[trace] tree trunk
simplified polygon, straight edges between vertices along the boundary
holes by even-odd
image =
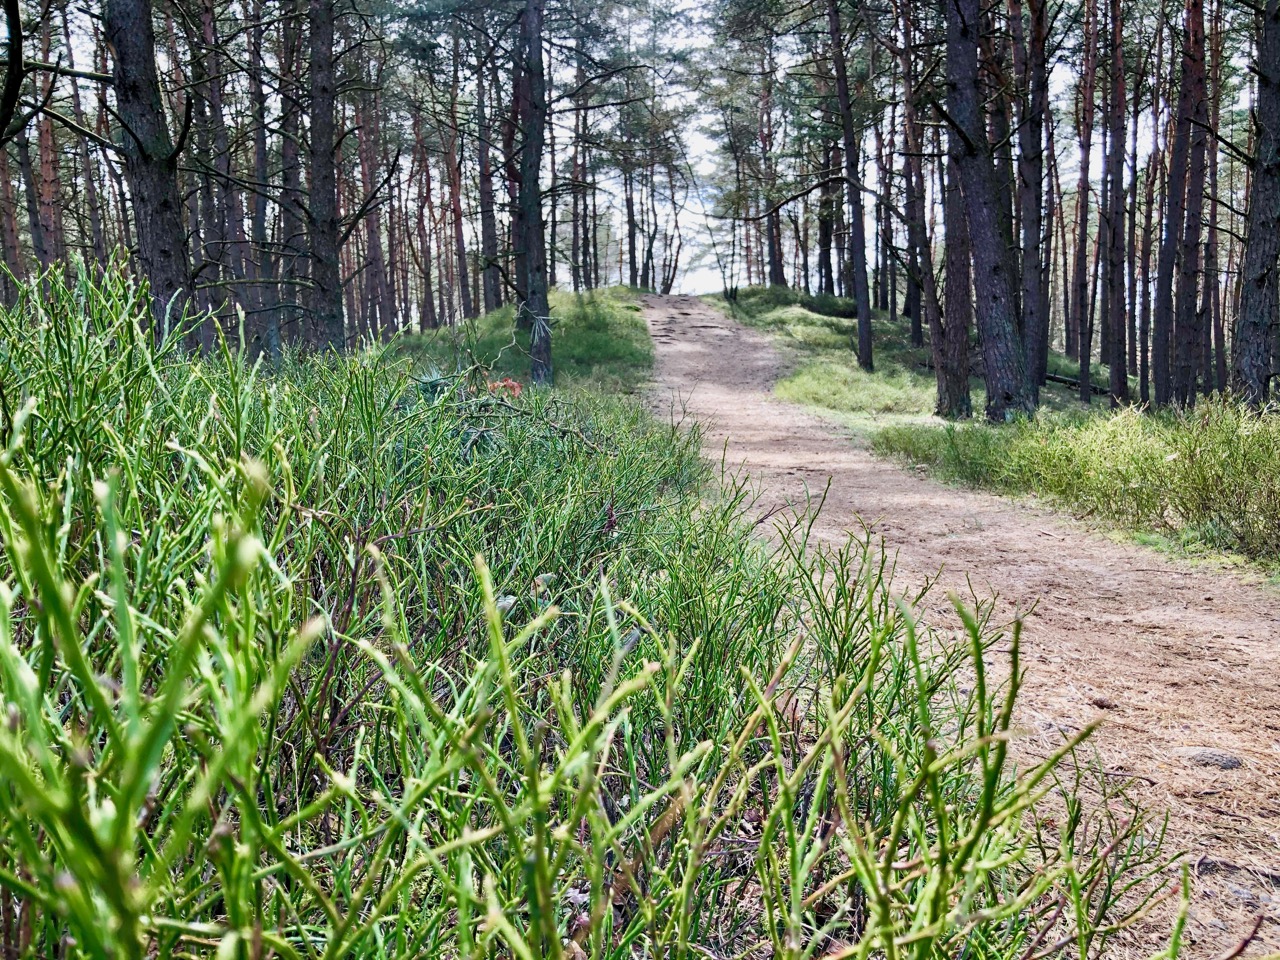
[[[1280,322],[1280,0],[1269,0],[1259,19],[1255,65],[1257,80],[1257,101],[1253,112],[1258,128],[1250,194],[1233,352],[1233,386],[1243,399],[1255,407],[1267,402],[1270,390],[1272,352]]]
[[[1085,50],[1080,85],[1079,130],[1080,158],[1076,208],[1076,235],[1072,290],[1073,325],[1077,340],[1076,353],[1081,365],[1082,402],[1090,403],[1091,393],[1084,385],[1086,378],[1083,374],[1091,360],[1092,344],[1092,326],[1089,316],[1090,299],[1088,282],[1090,173],[1094,117],[1098,35],[1097,0],[1086,0],[1084,35]]]
[[[1015,62],[1022,59],[1023,90],[1021,122],[1018,131],[1019,145],[1017,194],[1020,216],[1022,260],[1021,264],[1023,331],[1029,385],[1036,400],[1046,374],[1049,330],[1045,282],[1047,247],[1044,236],[1044,122],[1048,107],[1047,55],[1048,29],[1048,0],[1028,0],[1030,38],[1020,59],[1016,52],[1024,46],[1015,35]],[[1021,32],[1021,1],[1010,4],[1016,32]]]
[[[1191,125],[1186,194],[1186,207],[1178,276],[1175,327],[1175,399],[1180,405],[1189,406],[1194,404],[1202,343],[1198,297],[1203,251],[1201,245],[1204,193],[1207,172],[1208,114],[1205,69],[1205,42],[1203,0],[1189,0],[1187,7],[1187,45],[1183,63],[1188,69],[1190,121]]]
[[[478,55],[476,70],[477,153],[479,189],[478,194],[480,212],[483,307],[486,313],[496,310],[503,304],[498,245],[498,234],[490,139],[492,133],[488,117],[486,94],[486,82],[483,59]],[[477,46],[481,43],[478,29]]]
[[[817,243],[818,293],[831,296],[835,295],[835,278],[832,257],[832,251],[835,227],[835,209],[838,199],[835,181],[836,147],[834,143],[824,145],[823,182],[820,188],[817,217],[818,221]]]
[[[247,265],[251,284],[250,299],[255,308],[254,324],[259,332],[262,347],[273,361],[279,358],[281,350],[280,316],[270,292],[270,285],[275,281],[275,261],[268,240],[268,196],[260,188],[252,194],[250,235],[251,250]],[[260,184],[267,184],[270,178],[267,121],[267,102],[263,79],[264,33],[262,0],[254,0],[249,38],[249,67],[248,74],[250,107],[253,130],[253,168],[255,181]]]
[[[848,264],[858,320],[857,351],[859,367],[868,371],[873,369],[871,310],[867,267],[864,210],[859,171],[860,145],[852,110],[852,101],[844,51],[838,0],[828,0],[827,8],[832,60],[835,75],[844,146],[844,167],[849,210]]]
[[[1159,154],[1158,150],[1152,153],[1147,172],[1147,180],[1144,197],[1144,218],[1141,245],[1141,299],[1138,324],[1138,363],[1139,397],[1144,404],[1150,402],[1150,356],[1151,302],[1151,274],[1154,230],[1153,225],[1156,203],[1155,185],[1160,169]]]
[[[58,261],[66,260],[67,254],[63,215],[64,208],[58,148],[55,139],[52,118],[46,113],[40,116],[36,125],[39,154],[39,211],[42,227],[51,257]],[[41,54],[46,63],[52,59],[52,18],[46,15],[42,28]],[[39,86],[39,100],[46,102],[52,94],[55,78],[53,73],[45,72]]]
[[[1011,227],[1006,221],[991,145],[987,137],[982,109],[983,99],[978,60],[980,0],[943,0],[947,19],[947,77],[949,114],[964,145],[956,158],[964,196],[973,260],[977,323],[983,351],[987,389],[986,417],[993,421],[1004,421],[1020,414],[1033,415],[1036,405],[1027,384],[1024,352],[1018,339]]]
[[[1152,364],[1154,401],[1156,405],[1167,405],[1172,398],[1173,382],[1170,374],[1171,336],[1174,330],[1174,281],[1179,261],[1179,245],[1186,225],[1188,161],[1193,105],[1191,47],[1190,33],[1193,7],[1201,0],[1187,0],[1183,32],[1180,91],[1176,114],[1171,120],[1173,127],[1169,167],[1165,190],[1166,197],[1164,227],[1158,258],[1153,324]]]
[[[341,245],[336,164],[336,69],[334,48],[335,0],[310,0],[310,185],[308,212],[311,262],[310,310],[316,330],[316,342],[324,348],[341,351],[346,345],[340,254]]]
[[[19,238],[17,219],[17,208],[7,149],[0,145],[0,241],[3,245],[4,264],[6,269],[0,279],[5,306],[12,306],[18,295],[17,284],[25,279],[26,271]]]
[[[280,281],[277,294],[279,325],[284,337],[314,346],[319,344],[316,329],[302,326],[298,311],[300,283],[308,277],[309,263],[305,250],[306,210],[302,186],[301,135],[301,113],[298,104],[304,98],[299,76],[301,69],[300,0],[292,0],[292,7],[281,26],[280,82],[287,95],[282,97],[280,125],[281,190],[280,195],[280,226],[277,244],[279,251],[277,270]]]
[[[451,119],[446,140],[450,198],[454,237],[454,252],[456,260],[457,280],[463,316],[469,320],[478,314],[471,295],[465,239],[465,225],[462,206],[461,127],[457,111],[460,84],[461,46],[460,39],[455,31],[453,42],[453,75],[450,102]]]
[[[178,152],[168,130],[157,72],[154,27],[150,0],[106,0],[103,10],[105,38],[114,55],[113,82],[119,118],[128,132],[120,137],[137,233],[137,256],[143,274],[149,282],[156,335],[163,336],[183,317],[193,291],[177,176]]]
[[[46,271],[53,265],[53,255],[48,245],[41,216],[36,174],[32,160],[29,134],[27,128],[23,127],[14,137],[14,144],[18,159],[33,254],[41,272]]]
[[[519,205],[524,232],[520,239],[527,270],[523,285],[525,296],[517,312],[525,318],[531,332],[531,380],[535,386],[550,386],[553,378],[550,319],[540,178],[547,110],[546,91],[542,49],[544,0],[527,0],[520,19],[520,48],[523,64],[519,114],[524,140],[520,156]]]
[[[955,419],[972,417],[972,404],[969,386],[969,336],[973,325],[972,256],[957,157],[964,147],[954,132],[950,135],[944,200],[945,250],[945,302],[944,343],[942,351],[942,374],[939,379],[938,415]]]
[[[1125,283],[1125,190],[1123,182],[1126,141],[1126,111],[1121,0],[1110,0],[1111,54],[1109,67],[1111,80],[1109,151],[1107,157],[1107,175],[1109,182],[1109,209],[1107,218],[1109,270],[1108,275],[1107,304],[1109,341],[1107,350],[1110,366],[1110,395],[1113,408],[1129,400],[1126,356]]]

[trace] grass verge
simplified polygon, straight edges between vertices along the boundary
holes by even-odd
[[[1132,408],[1113,413],[1043,414],[1035,420],[1000,426],[981,424],[910,424],[885,427],[872,437],[873,451],[925,466],[944,479],[1006,492],[1045,494],[1074,509],[1137,531],[1158,535],[1185,551],[1223,551],[1237,553],[1274,568],[1280,555],[1280,483],[1274,467],[1280,460],[1280,423],[1225,401],[1208,401],[1191,412],[1144,413]]]
[[[1280,485],[1273,480],[1280,444],[1280,425],[1223,401],[1204,403],[1193,413],[1145,413],[1131,408],[1115,414],[1100,403],[1091,411],[1082,410],[1074,388],[1052,382],[1041,390],[1044,404],[1036,420],[1000,426],[983,423],[947,424],[932,416],[935,385],[930,371],[924,367],[928,349],[910,346],[908,326],[875,316],[876,372],[858,369],[850,348],[855,329],[850,302],[834,298],[817,298],[786,290],[751,287],[727,308],[742,322],[774,333],[796,352],[796,369],[775,387],[780,396],[834,414],[866,438],[874,452],[928,469],[941,479],[1011,494],[1033,493],[1051,498],[1076,512],[1115,524],[1142,541],[1188,555],[1243,556],[1273,573],[1280,564]],[[1059,354],[1050,354],[1049,373],[1078,377],[1078,365]],[[981,409],[983,384],[976,376],[971,381],[975,409]],[[1095,382],[1106,382],[1106,367],[1094,371]]]
[[[288,358],[270,373],[230,353],[191,359],[143,334],[149,299],[120,278],[66,280],[52,274],[0,320],[4,450],[0,468],[0,945],[11,956],[289,958],[751,956],[1018,957],[1054,943],[1093,958],[1164,883],[1160,842],[1112,791],[1091,806],[1079,783],[1048,800],[1080,735],[1039,766],[1014,773],[1007,750],[1018,679],[1018,639],[968,611],[959,636],[931,631],[894,598],[885,556],[869,541],[811,550],[803,527],[788,531],[772,556],[751,535],[741,489],[705,501],[697,438],[657,424],[628,402],[588,394],[490,394],[488,373],[424,379],[386,349],[343,358]],[[986,665],[993,646],[1012,649],[1011,682],[998,684]]]
[[[793,371],[776,385],[778,396],[834,414],[857,429],[873,429],[885,423],[920,422],[932,416],[937,395],[928,347],[912,346],[908,321],[892,322],[878,311],[873,318],[875,372],[868,373],[858,366],[851,346],[856,336],[856,315],[851,301],[842,298],[809,295],[785,288],[752,287],[742,290],[733,304],[716,297],[714,301],[742,323],[773,333],[793,351],[796,361]],[[1051,382],[1042,388],[1041,397],[1045,409],[1066,411],[1079,407],[1075,388]],[[1059,354],[1050,355],[1049,373],[1078,378],[1078,364]],[[985,387],[982,378],[974,375],[969,382],[975,411],[984,407]],[[1106,383],[1107,367],[1093,370],[1094,383]],[[975,344],[972,356],[979,357]]]

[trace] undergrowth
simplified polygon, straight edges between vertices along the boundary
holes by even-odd
[[[923,331],[927,345],[918,347],[910,343],[910,323],[904,316],[893,322],[882,312],[873,313],[874,372],[860,369],[852,346],[856,339],[856,314],[851,299],[809,295],[788,288],[752,287],[741,290],[731,304],[717,297],[716,302],[744,324],[774,333],[795,352],[795,368],[775,386],[775,391],[780,397],[854,419],[870,419],[878,423],[919,421],[934,414],[937,382],[929,365],[928,330]],[[1052,382],[1041,388],[1041,404],[1049,410],[1069,410],[1078,407],[1077,391],[1074,387]],[[1079,365],[1059,353],[1050,353],[1049,372],[1075,379]],[[983,409],[986,384],[976,373],[969,381],[974,410]],[[1094,383],[1104,384],[1108,375],[1106,366],[1093,369]],[[975,371],[980,371],[980,350],[976,342],[971,345],[971,357]]]
[[[1274,416],[1258,415],[1230,401],[1203,401],[1191,412],[1143,412],[1135,408],[1084,415],[1040,415],[1036,420],[1004,425],[901,425],[886,427],[872,437],[873,450],[928,467],[944,479],[1015,493],[1031,492],[1056,498],[1076,510],[1132,528],[1167,535],[1185,547],[1197,545],[1220,551],[1231,551],[1274,565],[1280,556],[1280,482],[1274,466],[1280,461],[1280,424]]]
[[[0,324],[4,451],[0,464],[0,950],[8,957],[664,957],[1097,957],[1164,883],[1160,838],[1112,791],[1093,804],[1080,781],[1059,789],[1081,732],[1041,765],[1015,772],[1007,752],[1018,681],[1018,635],[965,610],[960,634],[928,630],[891,590],[891,568],[874,542],[855,539],[840,549],[809,548],[805,528],[787,529],[775,554],[752,538],[740,487],[705,500],[696,435],[656,424],[631,404],[590,395],[489,393],[490,373],[421,378],[386,349],[343,358],[287,357],[271,372],[228,351],[194,360],[142,333],[149,298],[115,275],[97,283],[50,274]],[[1012,651],[1007,683],[989,670],[993,648]]]
[[[589,387],[603,392],[632,393],[649,378],[653,361],[652,345],[635,295],[624,287],[613,287],[577,293],[556,290],[551,293],[553,366],[558,387]],[[529,374],[529,332],[514,330],[514,309],[509,305],[472,321],[420,335],[402,338],[397,348],[405,355],[445,372],[461,371],[480,364],[498,376],[527,382]]]

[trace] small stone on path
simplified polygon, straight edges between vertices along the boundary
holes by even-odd
[[[1223,770],[1234,770],[1243,766],[1243,761],[1239,758],[1224,751],[1212,748],[1202,748],[1196,747],[1179,749],[1175,752],[1193,764],[1205,767],[1213,767]]]

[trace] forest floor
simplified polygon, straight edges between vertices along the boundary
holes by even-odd
[[[647,296],[641,301],[656,350],[654,403],[662,416],[689,417],[703,425],[706,456],[749,475],[762,512],[792,505],[800,509],[830,486],[813,534],[834,542],[867,524],[896,558],[896,582],[907,593],[936,580],[925,604],[936,623],[953,616],[947,595],[996,600],[996,622],[1025,615],[1022,649],[1026,675],[1020,702],[1018,752],[1026,761],[1045,754],[1071,732],[1103,714],[1103,724],[1090,740],[1107,778],[1132,781],[1130,794],[1157,818],[1167,812],[1169,849],[1186,851],[1195,890],[1186,937],[1193,957],[1219,956],[1239,943],[1259,914],[1267,918],[1245,956],[1280,950],[1280,591],[1241,574],[1192,564],[1138,545],[1115,542],[1077,520],[1038,505],[945,485],[872,456],[847,428],[774,396],[771,388],[789,371],[790,357],[769,337],[737,323],[696,297]]]

